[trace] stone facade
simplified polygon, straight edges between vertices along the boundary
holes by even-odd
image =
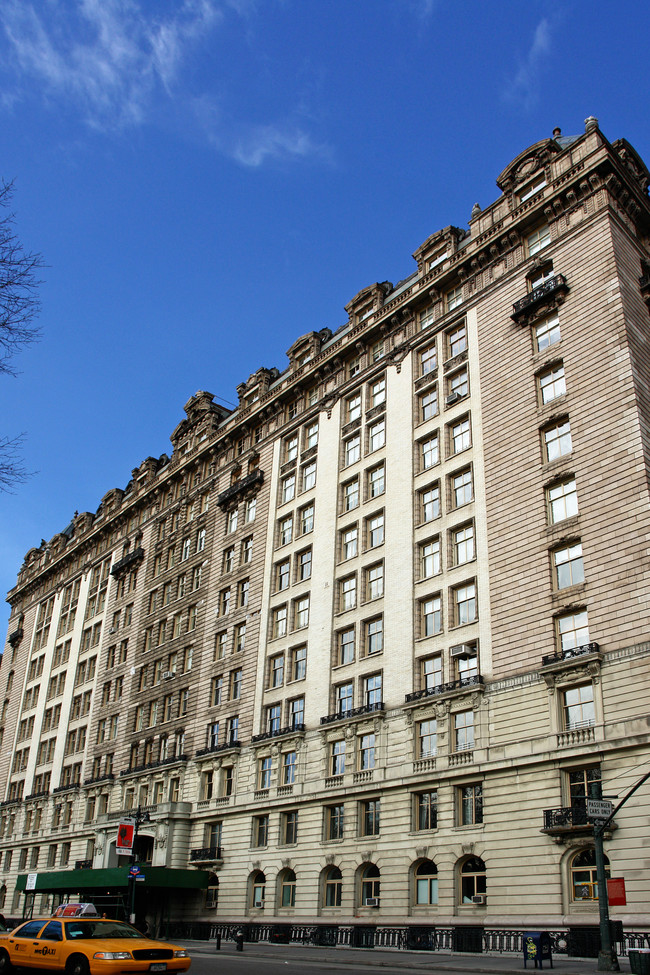
[[[140,859],[154,866],[209,871],[207,892],[169,892],[149,909],[176,918],[362,922],[568,929],[597,923],[592,844],[584,799],[628,792],[648,766],[650,741],[649,268],[648,170],[625,139],[610,144],[590,118],[582,136],[545,139],[520,154],[498,177],[499,197],[488,209],[473,208],[469,233],[451,226],[432,235],[416,252],[417,272],[395,287],[386,281],[361,290],[349,304],[344,327],[305,334],[291,346],[287,370],[259,369],[238,387],[239,406],[230,413],[202,391],[188,401],[169,456],[145,459],[125,488],[108,491],[95,514],[78,514],[64,531],[27,554],[10,598],[12,612],[1,671],[0,872],[6,915],[22,912],[25,874],[37,874],[44,908],[50,873],[115,867],[117,825],[138,807],[150,817],[139,829]],[[627,905],[612,912],[633,930],[648,930],[647,807],[642,790],[617,815],[605,843],[612,876],[626,878]]]

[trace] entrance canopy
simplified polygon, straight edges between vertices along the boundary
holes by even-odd
[[[26,891],[28,876],[30,880],[28,892],[44,893],[77,894],[82,892],[103,894],[129,889],[129,867],[124,867],[100,869],[81,869],[23,874],[17,876],[16,890]],[[186,870],[140,865],[142,873],[136,883],[138,888],[206,889],[208,885],[209,872],[200,870]]]

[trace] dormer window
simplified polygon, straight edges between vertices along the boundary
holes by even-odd
[[[428,263],[428,270],[432,270],[440,265],[447,259],[448,255],[448,251],[447,247],[444,247],[435,252],[432,255]]]
[[[518,195],[519,203],[523,203],[542,190],[547,184],[545,174],[539,173],[534,180],[521,189]]]

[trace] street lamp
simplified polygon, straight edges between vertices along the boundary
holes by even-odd
[[[135,865],[137,860],[136,847],[140,823],[151,823],[151,818],[149,812],[142,811],[139,804],[133,817],[134,823],[133,844],[131,858],[131,867]],[[129,878],[129,919],[131,924],[135,924],[135,897],[136,875],[130,871]]]

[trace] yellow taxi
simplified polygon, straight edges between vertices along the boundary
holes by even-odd
[[[191,958],[186,950],[176,945],[150,939],[128,923],[96,916],[90,917],[84,914],[76,917],[60,916],[28,920],[11,931],[0,934],[0,975],[11,972],[14,966],[35,968],[73,975],[131,975],[136,973],[157,972],[179,973],[187,971],[191,963]]]

